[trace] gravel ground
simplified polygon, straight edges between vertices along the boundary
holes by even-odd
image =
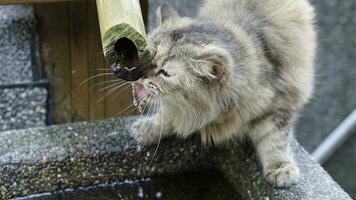
[[[28,82],[32,82],[31,61],[31,50],[30,46],[31,40],[31,35],[35,30],[35,18],[34,18],[32,6],[26,5],[8,5],[4,6],[0,6],[0,84],[7,84]]]
[[[23,88],[18,88],[14,89],[4,89],[0,90],[0,131],[15,129],[20,129],[30,127],[41,126],[45,126],[46,114],[46,105],[47,93],[46,89],[42,88],[25,89]]]

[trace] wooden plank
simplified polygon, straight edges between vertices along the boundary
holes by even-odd
[[[88,46],[87,21],[88,17],[87,12],[87,6],[86,2],[71,2],[70,5],[70,44],[71,51],[70,58],[71,62],[72,78],[72,103],[73,121],[80,121],[89,119],[89,87],[90,81],[85,82],[87,83],[81,84],[89,77],[88,68]]]
[[[0,4],[16,4],[33,3],[50,3],[57,2],[74,1],[86,1],[84,0],[0,0]]]
[[[53,107],[53,112],[52,114],[54,123],[61,123],[70,122],[72,118],[71,107],[72,109],[71,96],[71,82],[70,53],[69,36],[68,38],[69,28],[69,8],[67,3],[55,3],[51,4],[39,4],[35,5],[35,9],[37,18],[41,60],[42,66],[51,84],[50,90]]]
[[[106,65],[102,49],[98,19],[96,5],[94,1],[88,3],[88,27],[87,25],[88,33],[88,63],[89,75],[92,76],[102,73],[110,72],[103,69],[110,69]],[[97,119],[101,119],[105,118],[105,101],[98,102],[101,96],[100,89],[106,87],[111,83],[101,84],[105,81],[115,78],[113,77],[107,79],[103,76],[104,77],[99,77],[93,80],[90,85],[89,96],[89,114],[91,120]]]

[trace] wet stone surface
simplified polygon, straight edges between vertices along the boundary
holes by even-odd
[[[204,169],[208,164],[202,160],[204,156],[201,146],[196,144],[192,141],[184,143],[178,140],[162,143],[154,158],[155,147],[145,148],[138,146],[128,135],[127,127],[131,122],[130,118],[125,120],[111,120],[89,124],[85,123],[57,126],[46,128],[36,128],[24,130],[4,132],[0,134],[0,176],[0,194],[5,198],[20,196],[25,196],[29,194],[61,190],[61,189],[98,184],[103,182],[121,179],[183,172],[193,170]]]
[[[287,200],[291,199],[306,200],[349,200],[351,199],[348,194],[344,192],[340,186],[334,181],[320,165],[310,158],[309,154],[294,140],[293,146],[297,163],[301,172],[301,176],[297,185],[295,185],[289,189],[273,189],[263,180],[263,176],[259,165],[255,165],[258,161],[253,150],[248,145],[244,146],[234,143],[218,150],[215,160],[217,160],[218,166],[230,182],[232,182],[236,189],[240,191],[239,188],[244,188],[244,192],[241,192],[243,199],[270,199]]]
[[[258,199],[262,197],[266,199],[284,199],[323,200],[334,199],[349,200],[350,198],[330,177],[319,165],[312,161],[308,154],[296,143],[294,147],[302,175],[300,183],[291,189],[285,190],[272,189],[263,179],[259,165],[253,150],[248,144],[241,144],[235,141],[219,147],[202,147],[199,141],[199,137],[194,137],[186,140],[171,138],[163,140],[155,155],[156,146],[146,147],[138,146],[129,135],[129,125],[137,118],[124,118],[101,121],[93,123],[81,123],[14,131],[0,132],[0,199],[5,199],[39,193],[60,191],[69,188],[74,188],[97,185],[121,180],[148,177],[152,178],[195,171],[204,171],[208,169],[219,169],[224,176],[241,195],[243,199]]]
[[[0,89],[0,131],[10,130],[15,129],[20,129],[30,127],[41,126],[45,126],[46,116],[47,90],[43,88],[14,88],[10,89]]]

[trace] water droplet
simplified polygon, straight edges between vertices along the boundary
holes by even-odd
[[[136,147],[138,152],[142,151],[142,146],[139,144],[138,143],[137,147]]]
[[[141,101],[140,101],[137,106],[138,106],[138,111],[142,114],[143,114],[145,105],[145,102]]]
[[[136,96],[135,87],[135,83],[131,83],[132,90],[133,104],[133,105],[137,107],[139,101],[138,100]]]
[[[155,198],[161,198],[162,197],[162,193],[160,192],[156,192],[155,196],[157,197]]]
[[[144,196],[144,192],[142,187],[140,186],[139,186],[137,195],[139,198],[143,198]]]

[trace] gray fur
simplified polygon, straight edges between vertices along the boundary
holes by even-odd
[[[313,23],[315,12],[307,0],[205,0],[196,19],[179,16],[172,8],[166,5],[159,8],[157,12],[160,24],[156,29],[152,30],[149,36],[149,47],[154,59],[154,66],[145,78],[139,81],[147,88],[152,98],[160,101],[157,114],[138,121],[132,127],[133,136],[140,142],[154,143],[162,137],[174,132],[181,137],[187,137],[198,130],[204,143],[218,144],[233,138],[248,138],[254,145],[261,162],[266,180],[277,187],[288,187],[297,182],[300,173],[294,161],[289,142],[292,135],[296,114],[311,96],[313,88],[313,64],[316,46],[316,36]],[[170,76],[166,77],[159,73],[163,68]]]

